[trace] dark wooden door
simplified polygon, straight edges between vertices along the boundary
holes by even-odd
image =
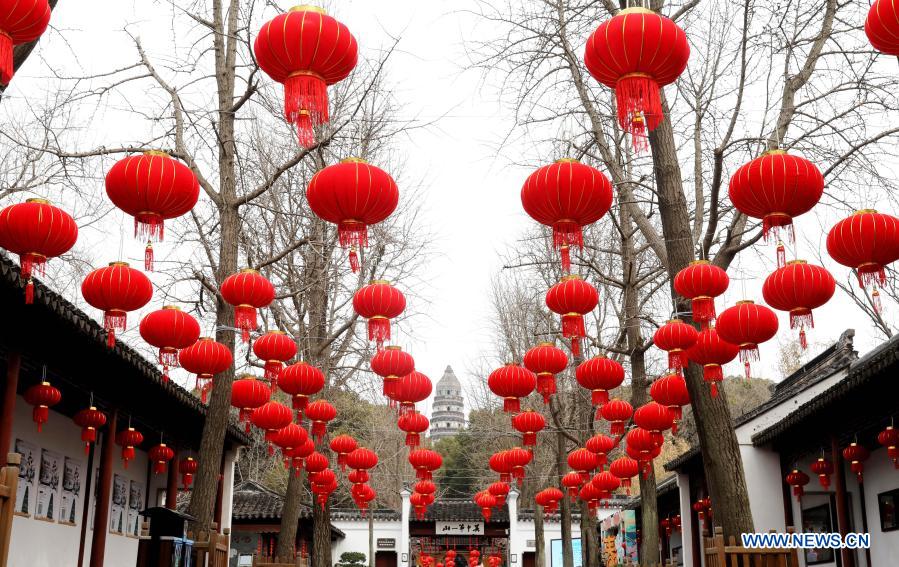
[[[522,567],[536,567],[536,552],[524,552],[522,558]],[[542,565],[538,567],[543,567]]]
[[[375,567],[397,567],[397,557],[396,552],[392,551],[377,551],[375,559]]]

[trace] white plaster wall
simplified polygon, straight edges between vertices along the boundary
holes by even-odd
[[[337,539],[332,545],[332,558],[335,563],[343,552],[356,552],[363,553],[368,559],[369,551],[369,541],[368,520],[358,521],[335,520],[331,524],[345,533],[346,537],[342,539]],[[402,521],[375,521],[373,526],[375,542],[380,538],[390,538],[396,540],[396,549],[384,549],[380,551],[395,551],[399,561],[400,549],[400,543],[402,536]],[[375,552],[379,551],[376,546]]]
[[[744,470],[751,510],[755,527],[758,532],[766,532],[772,530],[783,532],[786,528],[784,520],[784,509],[780,457],[778,453],[766,448],[755,447],[741,444],[740,449]]]
[[[681,518],[681,529],[682,541],[687,543],[683,547],[682,553],[683,565],[693,567],[693,544],[692,515],[694,514],[690,497],[690,492],[689,475],[677,473],[677,481],[679,493],[679,511]]]
[[[881,531],[877,494],[899,488],[899,470],[896,470],[889,459],[885,447],[872,452],[870,459],[866,462],[864,479],[865,501],[868,517],[868,529],[871,536],[871,567],[895,564],[899,561],[899,530],[886,532]]]
[[[516,565],[520,567],[522,564],[522,554],[526,552],[536,552],[535,545],[528,545],[528,542],[536,540],[534,522],[519,520],[516,531],[522,543]],[[561,540],[562,536],[561,523],[554,521],[544,521],[543,527],[545,546],[545,561],[543,567],[550,567],[551,559],[550,542],[553,540]],[[597,522],[600,522],[618,511],[617,509],[599,508],[597,511]],[[581,538],[579,522],[575,521],[572,524],[572,539]]]

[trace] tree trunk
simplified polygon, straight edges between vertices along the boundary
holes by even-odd
[[[571,505],[569,496],[566,494],[561,501],[560,511],[561,519],[561,531],[563,564],[562,567],[574,567],[572,543],[571,520]],[[559,486],[561,486],[561,479],[567,469],[567,462],[566,439],[561,430],[556,432],[556,464]]]
[[[332,567],[331,556],[331,537],[330,514],[330,504],[329,502],[323,507],[316,503],[313,506],[313,535],[312,558],[311,567]]]
[[[296,542],[303,489],[304,473],[302,469],[298,475],[290,471],[286,495],[281,515],[281,526],[287,526],[287,532],[293,533],[293,540],[283,536],[278,538],[276,555],[279,561],[290,562],[295,559],[296,551]]]
[[[726,537],[738,537],[741,533],[753,531],[753,523],[741,457],[729,410],[723,395],[712,398],[697,366],[692,364],[684,373],[691,398],[716,523],[720,523]],[[660,212],[668,263],[668,273],[672,276],[689,264],[694,258],[689,215],[676,151],[673,130],[667,117],[649,136],[658,193]],[[672,286],[671,292],[678,313],[689,313],[689,305],[675,293]],[[665,116],[669,115],[668,105],[663,93],[662,105]]]
[[[581,542],[584,567],[601,567],[600,558],[600,551],[598,535],[596,527],[596,520],[590,512],[587,502],[579,499],[581,518]]]
[[[535,507],[534,516],[535,542],[535,553],[536,559],[535,563],[537,567],[542,567],[546,564],[545,559],[546,553],[545,549],[544,528],[544,519],[543,514],[539,507]]]
[[[368,525],[369,547],[368,567],[375,567],[375,556],[376,552],[375,548],[374,527],[374,517],[373,508],[368,511]]]

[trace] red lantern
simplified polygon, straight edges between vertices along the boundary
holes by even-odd
[[[391,338],[390,320],[401,315],[406,305],[405,298],[401,292],[385,280],[374,280],[357,291],[353,298],[353,308],[359,316],[368,319],[368,340],[376,342],[378,349],[382,347],[383,343]]]
[[[671,413],[673,418],[672,433],[676,435],[678,422],[682,417],[682,406],[688,405],[691,402],[685,379],[681,374],[669,374],[653,382],[650,388],[650,396],[661,405],[666,406]]]
[[[855,270],[861,287],[873,287],[873,296],[875,309],[880,310],[880,304],[878,286],[882,286],[886,283],[885,266],[899,259],[899,218],[868,209],[858,211],[853,215],[839,222],[829,231],[826,243],[828,254],[837,262]]]
[[[153,291],[152,284],[146,275],[123,262],[112,262],[106,267],[94,270],[87,275],[81,286],[82,295],[87,303],[104,312],[104,327],[108,334],[107,343],[111,349],[115,344],[115,333],[124,331],[127,324],[127,312],[140,309],[150,301]]]
[[[802,496],[804,493],[804,486],[808,484],[810,480],[809,476],[805,473],[794,468],[786,477],[786,481],[793,489],[793,493],[796,497],[797,501],[800,501]]]
[[[382,392],[393,404],[396,393],[396,386],[402,377],[408,375],[416,369],[413,357],[409,353],[403,352],[400,346],[388,346],[379,350],[372,356],[370,363],[372,371],[383,378],[383,387]]]
[[[591,483],[594,486],[599,489],[602,494],[601,498],[603,499],[611,497],[611,493],[618,489],[621,486],[622,482],[616,475],[609,471],[605,471],[599,473],[592,478]]]
[[[328,458],[323,454],[314,451],[306,457],[305,462],[306,469],[310,476],[321,472],[327,469],[330,464]]]
[[[579,472],[570,472],[563,475],[561,481],[562,485],[567,489],[570,498],[573,500],[577,497],[579,489],[584,482]]]
[[[643,405],[636,409],[633,415],[634,423],[639,427],[654,433],[660,433],[673,427],[674,421],[674,416],[670,410],[665,406],[654,401]]]
[[[718,385],[723,379],[723,373],[722,366],[730,362],[736,358],[740,349],[737,345],[732,344],[722,339],[714,327],[708,327],[699,333],[695,345],[688,351],[688,356],[691,361],[703,367],[703,377],[705,382],[710,384],[710,392],[712,397],[718,397]]]
[[[77,426],[82,428],[81,438],[85,445],[85,454],[89,452],[91,443],[95,443],[97,438],[97,430],[105,425],[107,420],[106,415],[95,407],[91,406],[81,410],[74,416],[73,421]]]
[[[192,457],[189,456],[179,461],[179,472],[182,477],[182,485],[185,490],[189,488],[192,484],[193,479],[198,470],[199,462]]]
[[[645,471],[649,471],[653,459],[660,454],[660,450],[663,439],[661,434],[650,431],[641,427],[636,427],[628,432],[625,437],[626,445],[626,453],[639,462]]]
[[[43,424],[47,422],[49,418],[49,407],[56,405],[61,401],[61,392],[47,381],[43,381],[30,387],[25,391],[24,396],[25,401],[33,407],[32,417],[37,426],[38,433],[42,431]]]
[[[654,343],[660,349],[668,352],[668,369],[680,370],[688,364],[686,351],[694,345],[699,334],[694,327],[678,319],[673,319],[660,327],[654,334]]]
[[[776,236],[781,228],[787,229],[790,240],[795,240],[793,230],[793,219],[810,210],[817,204],[823,194],[824,182],[822,174],[812,162],[798,156],[790,155],[784,150],[769,150],[762,155],[739,168],[730,180],[729,191],[730,198],[736,208],[745,215],[762,220],[764,237],[767,239],[773,228]],[[778,266],[782,265],[783,256],[779,255]]]
[[[411,411],[400,415],[397,423],[399,430],[406,432],[405,442],[407,446],[414,447],[419,446],[421,435],[428,430],[430,424],[428,418],[422,414],[416,411]]]
[[[174,458],[175,454],[174,450],[169,447],[164,443],[161,443],[151,448],[149,452],[149,458],[153,466],[153,474],[162,474],[166,473],[168,462]]]
[[[338,455],[338,464],[341,466],[342,470],[345,469],[347,455],[357,449],[357,441],[351,436],[343,434],[337,436],[332,439],[329,445],[330,449]]]
[[[326,432],[327,424],[337,416],[337,410],[330,403],[324,400],[318,400],[308,404],[305,410],[305,415],[312,423],[312,427],[311,432],[317,443],[321,441]]]
[[[145,269],[152,272],[154,264],[152,242],[164,240],[164,221],[182,216],[192,210],[198,200],[200,189],[199,182],[190,168],[161,151],[148,151],[138,155],[128,156],[114,164],[107,174],[105,182],[107,194],[114,205],[134,218],[134,237],[146,238]]]
[[[366,484],[357,484],[352,487],[351,492],[354,501],[361,511],[363,518],[364,518],[370,502],[376,498],[376,492],[371,487]]]
[[[831,461],[820,456],[816,461],[811,464],[811,471],[818,476],[819,482],[823,489],[828,490],[830,486],[830,476],[834,471],[834,466]]]
[[[579,495],[580,499],[587,502],[589,511],[591,515],[594,515],[596,510],[599,506],[599,502],[603,495],[602,491],[595,485],[591,482],[587,482],[580,488]]]
[[[721,338],[726,341],[739,346],[740,350],[740,360],[744,362],[746,378],[750,378],[750,362],[759,360],[758,344],[765,342],[773,338],[779,327],[777,317],[772,310],[764,306],[755,304],[752,300],[737,301],[735,306],[729,308],[720,314],[717,320],[717,329]]]
[[[899,13],[895,4],[892,0],[874,0],[869,10],[865,23],[865,32],[871,44],[876,50],[889,55],[899,56]]]
[[[496,504],[499,508],[505,505],[507,497],[510,491],[510,487],[509,484],[502,482],[494,482],[488,486],[487,490],[496,500]]]
[[[879,444],[887,448],[888,456],[893,463],[895,468],[899,469],[899,432],[892,426],[888,426],[879,433],[877,439]]]
[[[623,367],[616,361],[602,356],[598,356],[582,362],[576,369],[575,377],[580,386],[592,392],[591,397],[592,405],[602,407],[609,399],[609,391],[621,385],[624,380],[625,374]]]
[[[396,386],[395,395],[396,401],[400,403],[400,412],[403,414],[415,411],[415,404],[424,401],[431,395],[433,388],[431,380],[425,375],[417,371],[413,371],[400,379]]]
[[[568,365],[568,358],[563,350],[548,342],[544,342],[526,352],[523,359],[523,365],[537,376],[536,391],[542,395],[545,404],[549,402],[550,397],[556,393],[556,386],[555,375],[565,370]]]
[[[365,483],[369,481],[369,476],[367,472],[363,470],[352,470],[347,474],[347,478],[350,483],[354,484],[358,484]]]
[[[273,285],[257,271],[252,269],[244,269],[225,278],[220,287],[220,292],[224,300],[235,308],[235,326],[240,330],[244,343],[249,342],[250,332],[258,329],[257,310],[266,307],[274,301],[275,291]]]
[[[587,41],[584,58],[585,65],[592,76],[602,84],[615,89],[619,127],[631,134],[635,149],[646,148],[646,133],[656,128],[664,118],[661,100],[661,88],[676,81],[687,65],[690,49],[684,31],[671,20],[644,8],[635,7],[622,10],[610,20],[603,22]]]
[[[850,462],[850,468],[856,475],[859,484],[863,483],[864,462],[869,458],[870,454],[868,450],[865,447],[853,442],[843,450],[842,455],[845,460]]]
[[[607,462],[607,454],[614,449],[617,444],[616,440],[600,433],[597,433],[586,441],[585,446],[587,449],[596,454],[598,461],[599,470],[602,471],[604,466]]]
[[[375,467],[378,463],[378,455],[373,451],[364,447],[360,447],[349,453],[346,458],[346,462],[349,467],[355,470],[369,470]]]
[[[202,401],[206,403],[206,382],[210,383],[214,376],[227,370],[233,362],[233,355],[227,346],[209,337],[200,337],[194,344],[181,350],[178,354],[179,365],[187,371],[196,375],[196,387],[201,389],[203,397]]]
[[[473,499],[476,505],[480,508],[485,521],[486,522],[490,522],[491,517],[492,507],[497,506],[496,498],[489,493],[490,492],[482,491],[476,494]]]
[[[416,515],[417,520],[423,520],[426,513],[426,509],[428,505],[428,499],[425,495],[418,493],[413,493],[410,497],[410,502],[411,506],[415,509]]]
[[[368,246],[368,227],[382,222],[397,208],[399,193],[396,183],[387,172],[360,159],[352,158],[322,169],[314,175],[308,186],[306,194],[310,207],[317,216],[326,221],[337,225],[339,242],[342,247],[350,249],[349,259],[352,271],[357,272],[360,266],[356,249]]]
[[[609,471],[621,480],[621,484],[626,488],[627,495],[630,495],[631,479],[640,473],[640,466],[638,461],[626,456],[617,459],[611,463]]]
[[[629,420],[633,414],[633,409],[630,403],[623,400],[613,399],[602,406],[601,411],[602,418],[610,422],[610,433],[613,435],[623,435],[625,422]]]
[[[564,493],[556,487],[550,487],[538,492],[535,496],[535,503],[543,508],[544,514],[547,515],[554,514],[558,509],[559,503],[564,497]]]
[[[25,203],[15,204],[0,210],[0,246],[12,253],[19,255],[21,279],[26,281],[25,304],[32,304],[34,289],[32,276],[35,271],[43,277],[47,259],[60,256],[72,248],[78,237],[78,227],[70,215],[43,199],[28,199]],[[0,75],[3,67],[3,15],[0,13]]]
[[[279,447],[283,455],[293,454],[295,450],[304,446],[308,440],[308,433],[303,427],[295,423],[289,423],[288,425],[274,432],[271,436],[271,442]]]
[[[677,273],[673,282],[674,289],[681,296],[691,300],[692,319],[700,324],[704,328],[708,326],[709,322],[715,319],[716,314],[714,298],[723,294],[729,286],[729,278],[724,270],[712,264],[706,260],[691,261],[688,266]]]
[[[284,392],[292,396],[292,406],[298,412],[298,420],[307,406],[309,397],[318,393],[323,389],[326,379],[324,373],[317,368],[304,362],[299,362],[282,368],[277,380],[279,388]]]
[[[315,144],[315,128],[329,122],[329,115],[327,87],[343,80],[350,74],[357,62],[357,43],[347,27],[328,15],[321,8],[306,5],[293,8],[286,13],[277,16],[262,27],[254,43],[255,58],[261,69],[275,81],[284,85],[284,112],[286,120],[296,127],[300,144],[308,148]]]
[[[507,413],[516,413],[520,411],[520,399],[528,396],[535,388],[537,379],[534,373],[521,366],[511,363],[507,364],[491,373],[488,378],[488,386],[492,393],[504,399],[503,411]]]
[[[293,415],[290,409],[285,405],[275,401],[269,401],[252,411],[250,415],[250,422],[255,426],[265,432],[265,438],[268,443],[269,456],[274,453],[274,449],[272,445],[275,441],[278,431],[288,426],[292,421]]]
[[[284,332],[275,330],[264,334],[253,342],[253,353],[261,360],[265,361],[265,378],[271,381],[273,389],[277,386],[278,375],[282,369],[284,363],[297,355],[297,345],[293,338],[289,336]]]
[[[564,337],[571,339],[571,352],[576,356],[580,356],[580,339],[586,336],[586,331],[583,316],[597,307],[598,303],[598,292],[593,286],[575,275],[567,275],[546,293],[546,304],[548,308],[562,317],[562,333]]]
[[[603,173],[596,169],[572,159],[563,159],[540,168],[529,176],[521,191],[521,202],[528,215],[538,222],[552,228],[554,247],[560,251],[563,271],[570,272],[570,247],[583,248],[582,227],[590,225],[602,218],[611,207],[613,196],[611,183]]]
[[[531,452],[519,447],[516,447],[505,451],[505,459],[511,466],[511,475],[517,482],[520,488],[526,475],[525,467],[531,462],[533,456]]]
[[[163,368],[163,380],[168,381],[168,369],[179,365],[178,351],[196,343],[199,337],[200,329],[198,322],[189,314],[182,311],[177,306],[169,305],[160,310],[154,311],[146,315],[141,322],[139,328],[142,338],[150,345],[159,349],[158,356],[159,363]]]
[[[134,459],[136,453],[135,448],[143,442],[143,434],[131,427],[118,432],[115,439],[116,443],[122,447],[121,456],[124,468],[127,469],[130,461]]]
[[[250,417],[254,410],[262,406],[270,400],[272,393],[268,385],[264,382],[250,375],[246,375],[241,378],[232,382],[231,397],[231,405],[239,410],[239,417],[241,421],[246,423],[246,430],[248,434],[250,430]]]
[[[501,451],[493,454],[489,459],[488,464],[493,471],[500,475],[500,482],[511,482],[512,476],[512,463],[507,458],[507,451]]]
[[[51,15],[51,9],[47,0],[17,0],[3,2],[0,6],[0,84],[7,85],[12,79],[14,74],[13,53],[14,46],[31,42],[37,40],[45,31],[49,23]]]
[[[545,418],[539,413],[529,409],[514,416],[511,421],[513,428],[522,433],[523,439],[522,443],[526,447],[532,447],[536,445],[537,437],[537,433],[545,428],[546,424]]]
[[[803,260],[794,260],[770,274],[765,280],[762,291],[766,303],[774,309],[790,312],[790,329],[800,328],[800,344],[803,349],[807,348],[805,327],[815,328],[812,310],[821,306],[831,299],[835,290],[835,280],[825,268],[808,264]]]
[[[580,474],[582,483],[590,479],[590,473],[599,466],[599,460],[594,453],[585,448],[577,448],[568,455],[567,460],[569,467]]]
[[[419,480],[431,480],[433,471],[439,469],[442,465],[442,457],[435,451],[428,449],[422,449],[421,448],[411,450],[408,457],[408,461],[416,471],[416,475]]]

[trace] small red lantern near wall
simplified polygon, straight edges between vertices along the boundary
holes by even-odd
[[[831,461],[823,457],[819,457],[816,461],[811,464],[811,469],[813,473],[817,475],[821,486],[826,490],[828,490],[830,486],[830,476],[834,471],[834,466]]]
[[[96,442],[98,429],[106,424],[107,419],[105,414],[93,406],[81,410],[74,416],[73,420],[75,424],[82,428],[81,438],[85,445],[85,453],[88,454],[91,444]]]
[[[887,427],[879,433],[877,438],[879,444],[887,448],[888,456],[893,463],[895,468],[899,469],[899,430],[896,430],[892,425]]]
[[[33,406],[32,420],[37,424],[38,433],[42,431],[43,424],[47,422],[49,418],[49,407],[56,405],[61,401],[61,392],[47,381],[43,381],[27,389],[23,397],[28,404]]]
[[[143,442],[143,435],[131,426],[117,433],[115,442],[122,447],[121,456],[124,468],[127,469],[129,462],[135,458],[135,448]]]
[[[179,461],[179,471],[182,477],[182,485],[185,490],[189,489],[198,470],[199,462],[191,456],[189,456]]]
[[[864,462],[871,456],[867,448],[854,442],[853,442],[843,450],[842,455],[844,459],[850,463],[850,468],[856,475],[859,484],[863,483]]]
[[[797,469],[793,469],[793,471],[786,476],[786,481],[793,489],[793,493],[796,497],[797,501],[801,501],[801,498],[804,493],[804,486],[808,484],[810,480],[809,476],[805,473]]]
[[[168,463],[175,457],[175,451],[164,443],[159,444],[150,449],[149,454],[150,461],[151,461],[154,474],[162,474],[166,473]]]

